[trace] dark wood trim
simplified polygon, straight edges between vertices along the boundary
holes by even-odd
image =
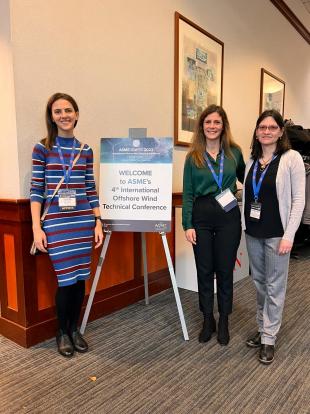
[[[0,214],[1,222],[22,222],[26,221],[27,222],[31,222],[30,203],[30,199],[20,199],[16,200],[10,199],[0,199]]]
[[[270,0],[271,2],[281,13],[290,23],[304,39],[309,45],[310,43],[310,33],[308,30],[293,12],[287,5],[283,0]]]
[[[16,279],[17,311],[9,308],[7,291],[8,285],[7,286],[6,272],[3,237],[1,237],[0,248],[0,291],[1,315],[13,321],[14,323],[24,325],[26,322],[25,313],[24,290],[24,285],[21,280],[20,276],[23,271],[22,266],[21,237],[21,231],[18,223],[15,222],[11,223],[6,223],[1,226],[1,234],[8,234],[13,236],[14,242],[15,257]]]
[[[13,321],[0,316],[0,333],[7,338],[24,347],[28,347],[27,342],[27,336],[26,334],[27,328],[24,327],[18,324]]]
[[[0,263],[4,263],[4,251],[3,234],[10,234],[14,237],[15,259],[17,284],[16,288],[18,305],[17,311],[8,308],[6,276],[5,266],[0,266],[0,334],[25,347],[31,346],[54,336],[56,329],[55,304],[47,301],[48,305],[44,308],[38,307],[39,299],[44,299],[44,290],[40,288],[38,276],[44,270],[44,275],[48,278],[53,276],[53,271],[47,255],[33,256],[29,255],[29,249],[32,239],[30,205],[29,200],[6,200],[0,199]],[[141,253],[141,233],[133,233],[133,244],[124,244],[123,248],[135,250],[130,255],[133,266],[133,279],[129,280],[121,277],[114,279],[118,282],[111,287],[101,288],[96,292],[90,316],[91,321],[115,311],[144,298],[144,284]],[[171,283],[166,263],[162,258],[158,262],[158,248],[162,247],[160,237],[151,237],[153,252],[151,256],[153,264],[149,274],[149,296],[171,287]],[[171,233],[167,235],[171,247],[171,256],[174,261],[174,223],[175,209],[173,207]],[[57,281],[47,284],[49,294],[53,297]],[[112,255],[112,270],[120,257]],[[93,257],[94,261],[93,272],[99,254],[96,250]],[[118,276],[122,275],[126,270],[126,266],[119,270]],[[179,197],[179,195],[173,195],[173,206]],[[87,302],[87,296],[84,303],[84,309]]]
[[[133,257],[134,263],[134,279],[139,279],[142,275],[142,265],[143,267],[142,258],[142,254],[134,254],[134,259]],[[134,252],[138,252],[141,250],[142,242],[142,238],[141,233],[134,233],[133,238],[134,236],[133,246],[134,244]]]
[[[100,294],[96,297],[96,301],[94,303],[89,317],[89,321],[97,319],[103,316],[125,307],[136,302],[144,299],[144,283],[142,278],[139,284],[137,284],[133,287],[125,291],[120,291],[117,293],[106,298],[98,299],[98,296],[106,296],[104,295],[99,295],[103,292],[97,292]],[[160,292],[161,291],[170,288],[171,284],[169,275],[168,270],[163,271],[155,272],[149,275],[149,292],[150,296]],[[84,303],[86,307],[87,300],[87,296]]]
[[[182,206],[182,197],[183,193],[182,192],[178,192],[173,194],[172,203],[173,208],[177,207],[178,206]],[[174,211],[173,214],[175,215]]]
[[[0,198],[0,204],[6,204],[11,205],[11,204],[15,205],[24,204],[29,204],[29,199],[4,199]]]
[[[26,348],[42,342],[56,335],[57,323],[54,311],[53,312],[53,316],[28,327],[24,327],[10,320],[0,316],[0,332],[9,339]],[[109,296],[106,291],[102,296],[102,291],[95,295],[95,299],[90,314],[89,321],[97,319],[144,299],[144,289],[143,278],[137,283],[130,289],[123,291],[116,289],[114,294]],[[170,278],[167,270],[163,271],[155,272],[149,276],[149,292],[150,296],[172,287],[171,286]],[[88,297],[86,297],[84,303],[82,314],[84,313]]]

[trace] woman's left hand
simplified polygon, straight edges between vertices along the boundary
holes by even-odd
[[[279,255],[283,255],[291,252],[291,251],[293,244],[293,243],[287,240],[283,239],[280,242],[278,251]]]
[[[96,225],[94,229],[94,234],[95,240],[96,246],[95,244],[95,249],[102,245],[103,239],[103,233],[102,224],[100,220],[96,220]]]

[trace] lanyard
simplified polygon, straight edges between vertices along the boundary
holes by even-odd
[[[252,185],[254,197],[255,202],[257,202],[259,193],[261,188],[262,182],[265,176],[271,162],[275,159],[277,155],[274,155],[271,160],[270,162],[262,173],[259,179],[258,183],[256,183],[256,178],[258,167],[258,160],[256,160],[253,171],[252,178]]]
[[[209,159],[207,154],[205,155],[205,159],[210,170],[216,183],[220,189],[221,193],[222,191],[223,172],[224,168],[224,152],[222,149],[221,153],[220,164],[219,174],[218,176],[216,175],[213,167]]]
[[[68,183],[69,185],[71,175],[73,162],[75,148],[76,146],[76,140],[74,137],[73,144],[73,145],[70,158],[69,165],[67,169],[65,164],[64,159],[60,145],[57,136],[56,141],[56,143],[58,151],[59,157],[61,161],[64,174],[64,179],[67,187],[68,189]]]

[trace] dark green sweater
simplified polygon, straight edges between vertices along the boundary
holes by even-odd
[[[193,204],[196,198],[200,196],[209,195],[215,196],[219,194],[220,190],[217,185],[209,168],[206,163],[205,168],[198,168],[193,162],[192,158],[190,157],[186,159],[184,167],[183,184],[183,198],[182,219],[182,223],[184,230],[193,228],[192,221],[192,214]],[[224,163],[224,170],[222,186],[223,191],[229,187],[234,194],[237,190],[236,183],[236,179],[243,183],[245,166],[244,160],[242,154],[239,149],[233,147],[232,150],[235,159],[229,158],[225,156]],[[218,177],[219,172],[220,155],[218,154],[216,162],[212,157],[208,156]]]

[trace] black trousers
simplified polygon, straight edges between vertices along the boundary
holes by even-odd
[[[214,300],[214,272],[216,275],[218,308],[219,312],[227,315],[232,312],[233,292],[233,272],[238,248],[241,236],[241,220],[239,207],[237,206],[226,213],[212,196],[203,196],[196,199],[193,208],[193,225],[196,232],[196,245],[193,246],[197,271],[199,300],[199,306],[204,315],[213,312]]]

